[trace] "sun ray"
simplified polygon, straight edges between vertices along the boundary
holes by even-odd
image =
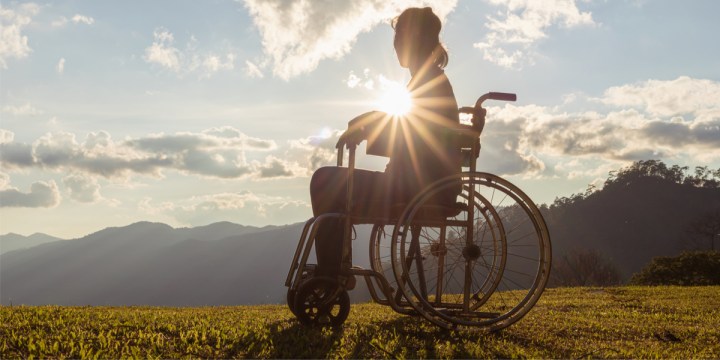
[[[406,87],[402,84],[381,77],[381,93],[379,97],[376,101],[376,106],[382,111],[392,115],[399,116],[407,114],[412,109],[412,98]]]

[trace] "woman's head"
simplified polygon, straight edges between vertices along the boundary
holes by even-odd
[[[439,18],[433,12],[431,8],[426,7],[424,8],[409,8],[403,11],[398,17],[393,20],[392,24],[395,31],[394,46],[401,66],[410,68],[422,66],[429,61],[440,68],[444,68],[448,61],[448,54],[440,42],[439,35],[441,28],[441,23]]]

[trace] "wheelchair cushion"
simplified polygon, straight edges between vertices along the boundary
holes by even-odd
[[[415,221],[442,220],[459,215],[463,211],[467,209],[467,205],[463,203],[457,202],[454,204],[442,205],[428,204],[423,206],[415,213]],[[388,223],[392,223],[398,220],[405,210],[408,204],[404,203],[397,203],[390,206],[388,217],[383,217],[383,220]],[[359,224],[367,224],[376,223],[378,219],[377,217],[357,217],[352,223]],[[379,209],[383,207],[379,205],[375,208]]]
[[[419,208],[415,214],[415,221],[432,220],[441,220],[457,216],[468,207],[466,205],[457,201],[455,204],[441,205],[428,204]],[[400,215],[396,216],[399,218]]]

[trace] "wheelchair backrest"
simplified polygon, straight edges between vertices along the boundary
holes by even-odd
[[[489,92],[478,98],[474,107],[463,107],[459,108],[459,113],[472,115],[470,124],[461,124],[459,131],[459,140],[462,151],[462,158],[463,166],[468,167],[470,163],[474,161],[479,155],[480,143],[479,138],[484,128],[486,119],[486,110],[482,107],[482,103],[486,100],[516,101],[517,97],[516,94],[511,93]]]

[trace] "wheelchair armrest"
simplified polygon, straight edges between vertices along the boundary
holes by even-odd
[[[470,148],[474,146],[474,145],[478,143],[481,132],[476,130],[472,127],[468,125],[462,125],[456,130],[457,138],[458,143],[461,148]]]
[[[485,123],[486,114],[486,110],[480,106],[474,107],[462,107],[459,109],[459,113],[472,115],[470,127],[479,134],[482,133]]]

